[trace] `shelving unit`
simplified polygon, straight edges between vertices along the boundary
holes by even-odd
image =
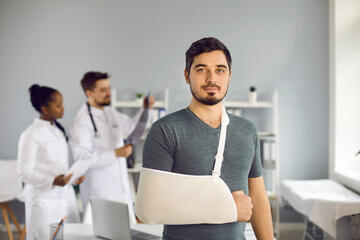
[[[279,205],[277,193],[277,189],[279,182],[279,146],[278,123],[278,93],[276,90],[273,94],[271,102],[258,101],[254,103],[251,103],[247,101],[224,101],[224,104],[227,109],[258,109],[259,111],[262,109],[272,109],[272,126],[270,131],[258,131],[260,141],[265,141],[274,144],[273,154],[275,159],[270,159],[270,161],[263,161],[263,167],[264,173],[269,172],[271,176],[271,180],[270,187],[267,192],[271,205],[273,217],[274,227],[274,232],[279,239]]]
[[[111,100],[111,107],[115,109],[118,108],[128,109],[132,109],[139,108],[143,106],[143,99],[127,100],[117,100],[117,94],[116,89],[112,89]],[[155,122],[155,121],[162,116],[159,115],[164,115],[159,111],[163,111],[163,113],[164,113],[168,112],[169,108],[169,93],[168,89],[165,89],[163,95],[163,100],[160,100],[156,99],[153,108],[157,111],[156,118],[151,120],[151,123]],[[146,132],[142,137],[143,141],[146,137]]]
[[[143,102],[141,101],[133,100],[125,101],[121,100],[117,100],[117,94],[116,89],[112,89],[111,100],[111,104],[112,108],[138,108],[143,106]],[[164,92],[164,99],[161,101],[160,101],[156,99],[156,101],[154,105],[154,108],[157,109],[164,108],[167,112],[169,108],[169,93],[168,89],[165,89]]]

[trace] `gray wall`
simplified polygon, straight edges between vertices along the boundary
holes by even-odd
[[[33,83],[45,84],[60,90],[64,96],[66,112],[61,122],[66,126],[70,123],[79,107],[85,100],[79,82],[85,71],[92,70],[108,71],[111,75],[112,87],[125,92],[145,92],[150,88],[155,94],[166,88],[170,89],[170,112],[188,106],[190,95],[183,76],[185,52],[192,42],[206,36],[215,36],[227,45],[233,57],[233,76],[227,100],[246,100],[249,86],[256,85],[260,100],[269,100],[270,93],[277,89],[279,93],[280,179],[310,179],[327,178],[328,172],[328,0],[259,0],[251,1],[243,0],[231,1],[199,0],[195,1],[143,0],[114,1],[86,0],[42,1],[38,0],[26,1],[0,0],[0,124],[0,157],[5,159],[16,158],[18,137],[37,115],[31,106],[27,89]],[[288,220],[288,214],[283,213],[282,219]]]

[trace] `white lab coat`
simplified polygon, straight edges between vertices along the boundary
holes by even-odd
[[[132,118],[109,107],[104,107],[104,110],[93,107],[90,108],[98,131],[99,136],[95,138],[95,131],[88,112],[86,103],[80,109],[68,130],[69,138],[69,143],[71,147],[75,161],[87,159],[93,163],[85,175],[85,180],[80,186],[80,191],[83,201],[83,207],[87,206],[90,196],[116,201],[125,202],[129,204],[129,212],[133,211],[133,201],[128,178],[126,158],[122,157],[116,157],[114,149],[124,146],[124,137],[130,134],[134,129],[144,109],[140,109]]]
[[[25,210],[27,234],[27,240],[42,240],[50,238],[50,231],[49,224],[58,222],[67,215],[67,222],[79,222],[79,216],[74,189],[70,186],[61,187],[59,186],[53,186],[53,182],[56,176],[66,173],[69,167],[67,143],[63,134],[56,126],[47,121],[39,119],[35,119],[33,123],[22,133],[19,141],[18,152],[17,174],[21,181],[25,183]]]

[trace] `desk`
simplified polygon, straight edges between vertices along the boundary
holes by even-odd
[[[81,240],[100,239],[94,237],[93,232],[92,225],[90,224],[78,224],[66,223],[64,226],[64,240]]]
[[[99,238],[94,237],[93,233],[93,229],[91,224],[82,224],[66,223],[64,226],[64,240],[102,240]],[[162,237],[162,225],[151,225],[141,224],[137,224],[131,227],[131,228],[135,230],[144,232],[158,236]],[[251,224],[247,223],[246,225],[245,234],[247,240],[256,240],[256,238],[251,227]]]
[[[92,224],[84,224],[68,223],[64,225],[64,240],[87,240],[102,239],[100,238],[94,237]],[[161,225],[151,225],[141,224],[138,224],[131,226],[131,229],[151,234],[157,236],[159,236],[159,240],[161,238],[163,226]]]

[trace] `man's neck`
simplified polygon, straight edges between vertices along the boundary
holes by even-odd
[[[88,102],[90,106],[101,110],[104,110],[104,106],[99,105],[95,103],[95,102],[90,100],[89,98],[88,101]]]
[[[222,102],[219,103],[215,105],[206,105],[199,102],[196,99],[192,98],[189,108],[192,112],[204,122],[208,125],[213,128],[218,128],[221,123],[222,103]]]

